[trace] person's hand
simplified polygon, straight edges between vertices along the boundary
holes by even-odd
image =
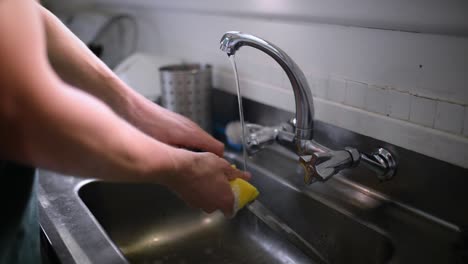
[[[150,101],[143,98],[139,98],[136,103],[131,104],[132,106],[126,111],[127,119],[142,131],[160,141],[173,146],[196,150],[200,150],[214,153],[222,158],[224,151],[224,144],[215,139],[193,122],[187,118],[166,109],[155,104]]]
[[[228,181],[237,178],[250,179],[250,174],[241,171],[234,168],[225,160],[209,152],[199,153],[178,149],[173,157],[176,168],[176,172],[168,176],[163,180],[163,184],[173,191],[190,206],[196,208],[200,208],[206,212],[211,213],[219,209],[227,216],[233,215],[234,196]]]

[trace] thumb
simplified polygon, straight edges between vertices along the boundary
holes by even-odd
[[[230,167],[225,173],[226,176],[229,181],[233,180],[236,178],[240,178],[248,181],[251,177],[251,174],[248,172],[243,171],[238,169],[234,167]]]

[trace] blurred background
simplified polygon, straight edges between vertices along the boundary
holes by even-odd
[[[219,50],[219,38],[228,30],[244,31],[267,39],[285,50],[305,72],[315,98],[317,119],[461,166],[468,168],[468,3],[454,0],[406,1],[379,1],[361,0],[357,1],[287,0],[246,0],[230,1],[208,0],[193,1],[187,0],[110,0],[60,1],[48,0],[43,3],[58,16],[97,54],[135,88],[153,100],[160,94],[155,84],[159,82],[157,68],[162,65],[181,61],[213,64],[213,80],[215,88],[235,94],[233,75],[226,55]],[[244,97],[288,111],[294,111],[293,95],[285,74],[269,57],[253,49],[245,48],[237,57]],[[152,64],[154,68],[145,67]]]
[[[340,172],[334,179],[308,186],[304,184],[304,170],[298,162],[297,155],[273,145],[248,160],[253,177],[251,181],[260,191],[259,199],[271,212],[260,214],[250,207],[233,220],[203,215],[186,207],[168,192],[156,186],[117,185],[101,182],[88,182],[51,175],[41,178],[41,226],[62,263],[127,263],[126,258],[134,263],[309,263],[310,258],[297,262],[302,253],[316,256],[317,263],[468,263],[468,214],[465,209],[468,197],[468,2],[460,0],[403,0],[383,1],[361,0],[82,0],[48,0],[42,3],[54,13],[103,61],[134,89],[152,101],[168,106],[161,98],[178,94],[182,99],[200,87],[188,86],[203,79],[204,97],[211,97],[211,113],[195,117],[212,124],[206,128],[217,135],[229,134],[228,121],[236,120],[238,112],[234,74],[226,53],[220,50],[220,39],[226,31],[240,31],[264,38],[284,50],[304,72],[314,98],[315,116],[314,140],[328,148],[337,150],[349,146],[369,152],[382,146],[392,151],[398,164],[397,175],[390,181],[384,183],[363,166]],[[278,63],[257,49],[242,47],[236,58],[247,121],[270,126],[289,120],[295,113],[294,96],[290,82]],[[209,65],[208,71],[191,78],[160,74],[160,67],[179,63]],[[227,150],[226,159],[242,168],[241,145],[237,142],[237,148]],[[278,230],[298,236],[292,239],[296,248],[279,243]],[[286,223],[273,225],[274,232],[260,224],[275,214]],[[187,87],[162,87],[174,81]]]

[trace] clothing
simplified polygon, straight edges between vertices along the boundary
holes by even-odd
[[[35,169],[33,168],[9,162],[0,161],[0,199],[1,203],[0,224],[0,264],[20,264],[41,263],[39,238],[40,240],[40,230],[37,212],[37,200],[36,191],[37,179]]]

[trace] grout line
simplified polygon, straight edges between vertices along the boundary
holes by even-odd
[[[458,105],[464,107],[468,107],[468,103],[461,102],[457,102],[449,99],[439,98],[428,96],[413,92],[400,89],[396,87],[383,85],[374,84],[370,84],[365,82],[355,80],[344,77],[339,77],[339,75],[320,73],[321,76],[327,76],[330,81],[331,79],[336,80],[348,82],[348,81],[353,82],[359,83],[367,86],[372,89],[379,89],[385,91],[392,91],[420,98],[422,98],[438,102],[443,102]],[[317,74],[304,74],[307,76],[311,77],[312,79],[316,79]],[[326,99],[328,94],[328,89],[326,89]],[[264,65],[257,65],[260,67],[267,67]],[[320,71],[314,71],[310,70],[314,73],[316,73]],[[347,91],[347,85],[346,88],[345,94]],[[346,99],[346,93],[345,96]],[[319,97],[322,98],[324,97]]]
[[[433,129],[438,131],[442,131],[453,135],[467,137],[463,135],[463,128],[461,133],[457,133],[449,132],[435,128],[435,122],[437,113],[438,101],[440,100],[429,99],[431,98],[421,97],[422,98],[428,99],[436,102],[436,108],[435,113],[430,126],[427,126],[416,123],[411,120],[411,109],[413,102],[410,97],[410,101],[408,119],[400,119],[386,114],[378,113],[366,110],[364,104],[364,108],[357,107],[350,105],[346,104],[346,102],[340,103],[341,102],[336,102],[332,100],[318,96],[314,96],[314,99],[317,98],[340,105],[357,109],[378,115],[384,117],[405,122],[422,126],[426,128]],[[239,76],[240,81],[244,81],[253,82],[261,85],[265,85],[273,89],[282,91],[286,90],[279,86],[264,82],[255,80],[254,78],[244,77]],[[402,92],[395,89],[390,89],[368,84],[361,82],[357,82],[366,85],[369,88],[373,86],[375,90],[376,89],[380,89],[386,91],[390,90],[400,92]],[[219,71],[218,74],[230,74],[226,72]],[[343,79],[345,82],[348,81],[356,82],[352,80],[347,79]],[[345,88],[345,94],[348,90],[347,84]],[[415,96],[410,93],[405,93],[411,96]]]
[[[461,136],[467,137],[468,139],[468,127],[465,126],[466,124],[465,120],[468,116],[468,107],[465,107],[463,112],[462,127]],[[466,136],[465,133],[465,132],[467,132]]]
[[[439,107],[439,104],[437,100],[435,103],[436,104],[435,107],[435,111],[432,122],[432,128],[436,129],[435,126],[436,121],[437,119],[437,115]]]

